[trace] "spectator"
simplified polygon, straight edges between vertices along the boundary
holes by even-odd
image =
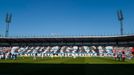
[[[117,53],[114,53],[114,58],[116,61],[117,57]]]
[[[13,58],[12,57],[11,51],[9,54],[9,59]]]
[[[122,59],[122,53],[120,52],[119,51],[117,57],[120,62]]]
[[[122,53],[122,60],[124,63],[126,56],[124,50]]]

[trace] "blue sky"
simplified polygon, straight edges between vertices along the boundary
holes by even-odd
[[[134,0],[0,0],[0,34],[5,34],[5,16],[7,12],[11,12],[13,15],[12,23],[10,25],[10,35],[99,35],[103,34],[107,35],[116,34],[120,34],[120,25],[117,19],[117,18],[116,14],[117,10],[122,9],[125,18],[124,21],[124,33],[134,33]]]

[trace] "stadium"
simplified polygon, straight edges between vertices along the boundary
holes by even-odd
[[[61,63],[60,61],[61,60],[66,60],[65,58],[71,58],[69,61],[73,59],[75,62],[75,59],[82,57],[84,58],[95,57],[107,57],[111,60],[115,60],[110,58],[114,58],[114,54],[117,54],[123,51],[129,60],[132,55],[134,50],[133,51],[134,41],[134,35],[119,35],[117,36],[73,36],[51,37],[53,36],[47,37],[1,37],[0,40],[0,49],[1,53],[0,58],[3,59],[10,60],[11,56],[10,57],[10,53],[14,55],[14,56],[21,57],[19,58],[26,57],[33,58],[33,60],[31,61],[42,58],[42,60],[45,60],[45,58],[58,58],[60,59],[57,63]],[[82,62],[85,63],[91,63],[90,61],[88,62]],[[61,59],[59,58],[63,58],[65,59]],[[55,59],[51,59],[49,60],[53,60]],[[50,62],[51,63],[54,61]],[[66,63],[68,62],[63,62]],[[1,60],[0,62],[2,62]],[[100,63],[102,63],[101,61]]]
[[[87,60],[84,58],[93,57],[98,57],[94,59],[100,59],[99,57],[102,57],[103,57],[112,61],[112,58],[116,59],[114,60],[122,61],[124,62],[126,58],[130,60],[131,59],[133,58],[134,52],[134,36],[133,34],[125,35],[123,29],[123,14],[121,10],[120,9],[117,13],[118,20],[120,21],[120,35],[108,36],[104,35],[106,36],[55,36],[39,37],[33,36],[35,37],[30,37],[24,36],[26,37],[22,37],[16,36],[18,37],[13,37],[9,36],[9,24],[11,23],[12,15],[7,13],[5,22],[7,23],[6,28],[5,36],[1,36],[0,39],[0,59],[4,59],[6,60],[10,59],[17,60],[17,57],[22,58],[21,60],[25,60],[23,62],[27,61],[24,58],[25,57],[33,57],[33,59],[31,62],[34,60],[42,58],[42,60],[45,58],[53,58],[57,57],[59,60],[56,61],[58,62],[48,62],[51,63],[64,63],[61,61],[66,60],[71,61],[73,64],[72,59],[65,59],[69,57],[75,58],[73,60],[74,62],[76,59],[80,59],[79,61],[84,60],[82,59]],[[86,61],[84,62],[80,62],[83,63],[91,63],[90,61]],[[129,63],[133,63],[133,61],[129,61]],[[98,63],[102,63],[103,62],[99,62],[95,61]],[[53,59],[50,59],[47,61],[51,60],[55,60]],[[5,62],[9,62],[10,64],[10,61],[5,61]],[[65,64],[69,62],[64,62]],[[0,62],[5,63],[2,61],[0,61]],[[60,59],[63,58],[64,56],[64,59]],[[108,60],[104,61],[107,62],[107,61]],[[42,62],[41,61],[37,61],[40,62]],[[46,60],[45,63],[47,63]],[[80,63],[78,62],[77,62],[78,64]],[[83,59],[80,58],[82,57]],[[29,62],[25,62],[27,63]]]
[[[6,25],[5,26],[6,30],[5,31],[5,35],[3,36],[1,32],[0,37],[0,63],[10,62],[17,63],[15,62],[22,63],[22,62],[29,63],[25,60],[30,60],[29,62],[34,63],[42,62],[43,63],[47,63],[47,61],[45,61],[45,59],[49,59],[48,63],[57,63],[57,64],[61,63],[65,63],[66,65],[70,60],[70,63],[84,63],[82,64],[88,63],[92,63],[92,61],[86,61],[89,58],[99,59],[102,60],[101,58],[105,58],[107,59],[103,61],[102,62],[94,61],[96,63],[105,63],[105,62],[113,64],[111,63],[121,63],[116,61],[117,60],[121,61],[124,63],[134,63],[133,61],[134,49],[134,34],[126,34],[124,30],[124,16],[122,10],[118,10],[117,13],[117,18],[120,24],[120,34],[111,36],[109,35],[85,36],[88,35],[90,31],[94,32],[96,31],[97,33],[100,32],[96,30],[102,30],[105,32],[108,32],[104,30],[107,29],[111,30],[111,33],[115,32],[116,33],[118,32],[114,31],[108,27],[104,28],[107,25],[103,26],[96,26],[95,31],[94,29],[92,29],[88,30],[88,26],[89,27],[93,28],[94,26],[93,25],[89,26],[86,17],[89,14],[81,14],[79,10],[79,15],[80,15],[84,17],[85,18],[82,18],[77,15],[77,16],[73,16],[70,12],[70,15],[75,19],[72,23],[73,19],[71,22],[70,20],[71,18],[72,17],[67,18],[68,17],[68,13],[65,14],[67,15],[63,15],[62,13],[58,11],[58,13],[61,13],[59,16],[55,15],[56,17],[50,15],[52,15],[52,14],[48,14],[52,17],[56,19],[53,19],[48,16],[47,15],[48,20],[41,16],[44,15],[46,16],[46,14],[40,14],[36,12],[41,17],[37,19],[36,18],[31,18],[33,20],[29,21],[28,22],[29,19],[20,15],[20,16],[24,18],[19,21],[15,22],[18,23],[14,25],[14,30],[11,32],[15,34],[13,35],[9,35],[9,32],[10,24],[12,21],[12,13],[7,13],[5,17],[5,21]],[[26,36],[15,36],[17,31],[26,35],[29,31],[31,35],[32,32],[40,31],[41,33],[40,34],[48,33],[52,31],[64,32],[68,32],[69,31],[72,33],[76,31],[79,33],[87,33],[86,35],[82,34],[83,36],[32,36],[34,37]],[[107,19],[111,17],[110,22],[111,23],[104,23],[108,20],[104,19],[106,20],[100,23],[108,24],[113,23],[112,18],[114,16],[107,16]],[[60,21],[60,23],[59,23],[55,20],[59,18],[58,17],[63,17],[58,19],[61,20],[64,18],[65,23]],[[27,14],[31,15],[31,17],[34,17],[35,15],[36,14],[32,14],[33,8],[31,12],[30,10],[29,13],[24,13]],[[54,24],[48,23],[47,25],[46,21],[56,22]],[[17,17],[16,20],[18,20],[20,14],[16,13]],[[97,25],[98,24],[95,19],[93,22]],[[71,24],[66,24],[67,21],[70,21]],[[19,62],[16,60],[20,60],[20,59],[25,61]],[[41,22],[41,18],[46,20],[42,20],[46,22]],[[24,21],[26,22],[21,22],[21,20],[23,21],[24,19],[28,19]],[[58,59],[58,60],[54,62],[53,61],[55,59],[54,58]],[[37,7],[41,7],[39,3]],[[17,24],[21,24],[20,28]],[[41,28],[45,28],[46,27],[46,29],[41,30]],[[86,62],[78,62],[82,60]],[[41,2],[46,3],[46,0]],[[76,13],[74,10],[73,13],[75,15]],[[27,23],[28,23],[32,24],[28,26]],[[78,24],[79,26],[76,25],[81,22],[83,23],[79,24]],[[110,62],[107,62],[107,60],[108,58]],[[60,8],[58,7],[57,7],[57,11]],[[35,6],[33,1],[33,7]],[[88,4],[88,8],[91,7]],[[23,29],[24,26],[27,29]],[[38,59],[42,59],[39,62]],[[85,5],[84,6],[84,8],[87,8]],[[66,4],[67,3],[63,1],[63,3],[65,3]],[[44,24],[45,26],[40,26]],[[35,27],[31,25],[36,25]],[[32,1],[29,3],[32,4]],[[49,12],[50,13],[50,11],[46,8]],[[64,62],[64,60],[67,61],[67,62]],[[54,2],[56,1],[52,1],[52,3]],[[96,14],[94,14],[97,18]],[[44,12],[46,11],[41,10]],[[64,11],[68,12],[67,10]],[[75,18],[78,17],[79,19]],[[85,21],[81,20],[84,19]],[[74,22],[78,23],[75,24]],[[70,5],[70,4],[71,3],[67,4]],[[61,7],[60,10],[62,10]],[[25,10],[26,9],[22,10],[25,11]],[[102,14],[101,17],[103,17]],[[35,20],[35,22],[32,21]],[[56,6],[51,6],[54,7]],[[73,10],[68,10],[71,11]],[[86,11],[89,12],[91,11]],[[94,17],[93,15],[92,18]],[[103,34],[105,33],[100,33]],[[65,59],[60,59],[63,58]],[[34,59],[32,60],[29,59]],[[116,62],[111,62],[114,61]]]
[[[64,36],[52,37],[54,36],[44,37],[0,37],[0,58],[1,74],[37,74],[41,74],[45,72],[45,74],[59,74],[59,72],[62,73],[66,72],[66,74],[71,74],[69,73],[78,74],[95,74],[98,72],[94,72],[94,68],[95,69],[102,74],[105,73],[101,70],[106,70],[106,73],[113,68],[113,65],[102,65],[103,64],[134,64],[133,54],[134,50],[134,35],[118,35],[114,36]],[[115,54],[122,53],[122,50],[126,55],[126,59],[124,63],[121,58],[116,60],[114,58]],[[124,72],[134,70],[132,69],[126,69],[126,66],[120,66],[116,65],[116,69],[113,70],[118,73],[118,69],[119,69],[123,68]],[[97,69],[94,64],[101,64],[101,65],[97,65]],[[89,64],[87,65],[79,65],[81,64]],[[88,72],[90,68],[92,72]],[[66,65],[69,64],[71,65]],[[91,64],[93,65],[88,65]],[[7,70],[8,67],[8,72]],[[110,69],[105,69],[108,68]],[[53,71],[52,73],[50,72]]]
[[[25,74],[32,75],[30,74],[42,75],[47,74],[49,75],[53,73],[53,75],[60,74],[64,75],[65,74],[70,75],[74,74],[87,75],[93,75],[98,74],[96,75],[104,74],[102,75],[112,74],[112,75],[116,74],[121,75],[119,74],[132,75],[133,73],[133,65],[126,66],[126,64],[134,64],[134,24],[134,20],[133,22],[134,14],[133,16],[134,1],[122,0],[0,0],[0,59],[0,75]],[[125,16],[125,22],[124,19],[124,14]]]

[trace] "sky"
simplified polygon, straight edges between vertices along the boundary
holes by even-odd
[[[28,36],[35,35],[39,36],[42,35],[107,35],[120,34],[120,24],[117,18],[117,10],[121,10],[123,11],[124,19],[123,21],[124,25],[124,34],[130,34],[134,33],[134,0],[0,0],[0,34],[3,35],[5,34],[6,25],[5,21],[5,17],[7,12],[12,13],[13,17],[12,16],[12,21],[10,25],[9,34],[10,36],[19,35],[30,35]]]

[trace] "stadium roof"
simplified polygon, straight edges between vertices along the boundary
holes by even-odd
[[[120,41],[134,41],[134,35],[124,35],[122,36],[67,36],[61,37],[57,36],[53,37],[0,37],[0,42],[102,42],[109,41],[107,42]]]

